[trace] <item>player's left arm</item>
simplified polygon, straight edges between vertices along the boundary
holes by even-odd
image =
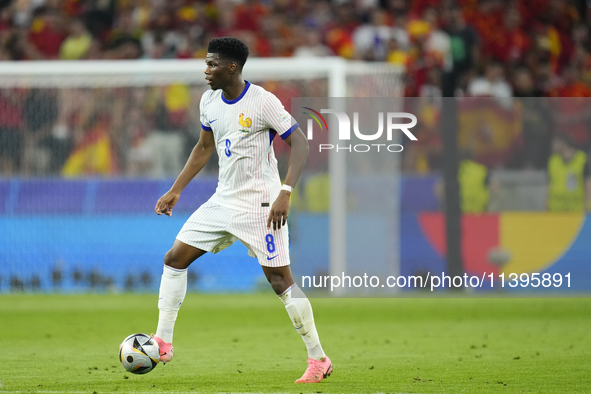
[[[289,166],[284,184],[289,185],[294,189],[302,173],[309,151],[309,144],[304,134],[298,126],[284,141],[291,147],[291,152]],[[280,229],[282,225],[286,224],[290,206],[290,198],[291,192],[282,189],[278,197],[273,204],[270,211],[267,223],[268,228],[273,227],[273,230]]]

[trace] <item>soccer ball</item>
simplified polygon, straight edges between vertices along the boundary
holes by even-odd
[[[156,367],[159,361],[160,352],[158,344],[153,338],[146,334],[140,333],[136,333],[125,338],[119,347],[119,358],[124,368],[129,372],[136,374],[144,374],[149,372]]]

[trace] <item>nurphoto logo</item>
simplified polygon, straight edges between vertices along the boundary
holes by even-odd
[[[359,112],[353,112],[353,126],[351,129],[351,120],[345,112],[331,109],[323,109],[317,111],[309,107],[302,107],[311,112],[302,112],[312,118],[307,120],[307,136],[308,140],[313,140],[314,134],[314,120],[319,127],[321,131],[328,130],[328,124],[325,118],[322,114],[334,114],[338,123],[338,133],[339,141],[350,141],[352,136],[351,130],[356,138],[363,141],[376,141],[380,139],[384,133],[384,117],[386,120],[386,141],[392,141],[395,131],[402,131],[406,137],[413,141],[417,141],[416,137],[409,129],[417,125],[417,119],[415,115],[405,112],[378,112],[377,116],[378,122],[378,130],[372,134],[365,134],[360,131],[359,124]],[[403,146],[399,144],[374,143],[370,144],[341,145],[327,144],[319,144],[319,151],[328,150],[353,152],[368,152],[372,150],[385,151],[395,153],[403,151]],[[400,119],[407,119],[411,122],[401,123]]]

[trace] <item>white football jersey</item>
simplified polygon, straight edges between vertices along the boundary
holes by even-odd
[[[281,183],[277,167],[277,163],[272,145],[273,138],[278,134],[283,139],[287,138],[298,126],[276,96],[261,87],[246,81],[246,86],[240,96],[234,100],[224,99],[221,89],[208,91],[203,94],[200,104],[200,119],[204,130],[213,133],[219,160],[219,179],[216,191],[209,201],[237,210],[251,212],[267,212],[280,193]]]

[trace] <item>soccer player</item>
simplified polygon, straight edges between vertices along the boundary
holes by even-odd
[[[292,117],[274,95],[260,87],[242,79],[242,69],[250,52],[244,43],[234,38],[225,37],[210,40],[206,60],[205,78],[212,89],[204,93],[200,103],[201,135],[186,164],[169,191],[158,200],[155,209],[156,213],[171,216],[182,191],[204,166],[216,148],[219,158],[219,181],[215,194],[194,212],[181,229],[171,249],[166,253],[159,295],[159,318],[157,331],[154,337],[160,347],[160,361],[169,362],[173,356],[173,330],[179,309],[186,293],[187,269],[192,262],[207,252],[217,253],[239,240],[247,247],[251,256],[256,256],[268,281],[283,303],[296,330],[302,337],[308,352],[308,367],[304,374],[296,383],[316,383],[332,373],[332,364],[322,349],[314,322],[312,309],[309,301],[293,280],[290,268],[287,219],[290,203],[290,195],[300,176],[308,154],[308,143],[297,123],[292,126]],[[290,165],[282,187],[271,142],[277,134],[291,147]]]

